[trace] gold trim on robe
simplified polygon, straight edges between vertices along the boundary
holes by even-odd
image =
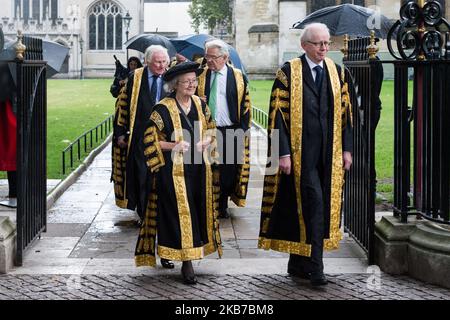
[[[297,58],[290,61],[290,75],[289,92],[276,87],[272,94],[272,109],[269,115],[269,121],[268,136],[275,125],[276,114],[279,110],[285,123],[290,130],[291,152],[293,170],[294,176],[296,197],[300,228],[299,241],[295,242],[276,239],[270,239],[264,236],[260,235],[257,248],[268,249],[306,256],[311,256],[311,245],[306,243],[306,228],[302,212],[300,186],[302,143],[302,115],[303,95],[302,64],[301,59]],[[334,107],[332,161],[330,208],[330,234],[324,238],[324,250],[337,249],[342,236],[340,225],[343,186],[344,182],[344,175],[342,153],[342,102],[341,98],[342,90],[336,64],[327,57],[324,62],[327,68],[331,82],[331,88],[334,98]],[[270,218],[277,194],[280,172],[274,175],[266,175],[264,179],[264,191],[261,212],[261,226],[260,233],[264,234],[269,230]],[[281,83],[286,87],[287,81],[286,76],[282,77],[285,73],[280,70],[277,74]],[[286,106],[286,99],[289,99],[289,106]]]

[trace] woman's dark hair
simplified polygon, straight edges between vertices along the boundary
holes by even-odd
[[[140,68],[144,66],[142,64],[138,57],[133,56],[129,58],[127,63],[127,67],[130,71],[130,63],[131,61],[135,61],[137,64],[137,68]]]

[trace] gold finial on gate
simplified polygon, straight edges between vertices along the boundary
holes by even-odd
[[[22,60],[24,59],[24,55],[26,48],[26,46],[22,43],[23,35],[21,30],[18,30],[17,35],[17,41],[14,47],[14,48],[16,52],[16,58],[20,60]]]
[[[375,36],[375,31],[373,30],[371,30],[370,35],[370,45],[367,46],[366,49],[369,55],[369,59],[376,59],[376,55],[379,50],[378,46],[376,45]]]
[[[349,37],[347,33],[344,37],[343,42],[343,49],[342,47],[341,51],[344,55],[344,59],[347,59],[348,57],[349,48],[348,47]]]

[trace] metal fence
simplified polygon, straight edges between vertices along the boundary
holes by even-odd
[[[17,96],[17,185],[18,189],[17,196],[17,239],[16,264],[22,266],[23,254],[27,247],[46,230],[46,127],[47,99],[46,64],[42,60],[42,40],[24,37],[24,43],[27,48],[23,61],[18,60],[9,63],[15,65]]]
[[[345,179],[343,211],[344,228],[367,253],[369,265],[374,262],[374,235],[375,213],[375,110],[375,99],[374,84],[381,79],[375,79],[375,64],[380,62],[370,58],[366,49],[370,42],[370,37],[351,40],[348,43],[348,56],[343,60],[346,70],[346,77],[348,81],[353,114],[353,164]]]
[[[67,165],[66,160],[66,153],[69,153],[69,163],[68,161],[69,168],[74,168],[74,148],[76,151],[76,160],[80,161],[82,157],[88,153],[92,148],[98,144],[100,137],[100,141],[107,137],[112,130],[112,124],[114,115],[107,116],[108,117],[95,127],[85,132],[81,135],[73,142],[62,151],[62,175],[66,174],[66,169]],[[93,143],[95,138],[95,144]]]
[[[402,222],[407,222],[409,215],[414,215],[438,222],[450,224],[450,145],[449,133],[450,113],[448,107],[450,103],[450,60],[437,60],[435,61],[398,61],[394,63],[395,71],[395,101],[394,105],[395,113],[394,190],[394,216],[400,216]],[[408,72],[410,68],[414,68],[413,105],[408,107]]]
[[[268,114],[262,110],[254,106],[252,106],[252,122],[264,129],[267,129],[268,125]]]

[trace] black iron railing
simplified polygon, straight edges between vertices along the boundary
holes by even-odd
[[[366,48],[370,43],[370,37],[350,40],[348,44],[348,55],[344,60],[352,107],[353,121],[353,161],[351,169],[346,175],[345,179],[343,211],[344,215],[344,228],[367,253],[369,265],[374,262],[374,236],[375,214],[375,110],[375,83],[381,79],[375,79],[376,74],[374,70],[377,60],[370,59]]]
[[[416,215],[436,222],[450,224],[450,129],[448,125],[450,121],[450,112],[448,108],[450,104],[450,61],[399,61],[394,63],[395,69],[395,114],[394,183],[394,216],[400,216],[402,222],[407,222],[409,215]],[[411,108],[407,105],[408,82],[408,68],[414,68],[413,104]],[[411,127],[414,132],[411,136]]]
[[[17,60],[9,63],[14,64],[16,71],[17,121],[17,192],[17,232],[16,265],[22,265],[24,251],[46,230],[46,141],[46,134],[47,124],[46,120],[47,98],[46,63],[42,61],[42,40],[24,37],[24,43],[27,48],[23,60]]]
[[[100,142],[110,134],[112,130],[112,124],[114,115],[109,116],[95,127],[85,132],[76,139],[62,151],[62,174],[65,175],[67,166],[72,169],[74,166],[74,148],[76,152],[76,160],[80,161],[82,157],[92,150],[93,147],[97,146],[100,138]],[[66,153],[69,153],[69,159],[68,163],[66,163]]]

